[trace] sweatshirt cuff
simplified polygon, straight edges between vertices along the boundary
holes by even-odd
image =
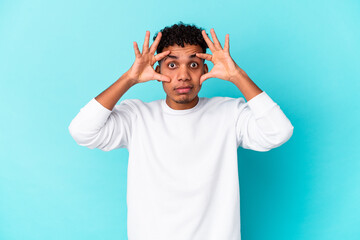
[[[263,116],[267,112],[274,107],[278,105],[263,91],[263,92],[254,97],[248,101],[247,102],[248,105],[253,113],[255,117],[259,117]]]

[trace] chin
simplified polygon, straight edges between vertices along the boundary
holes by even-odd
[[[191,100],[187,99],[182,99],[178,100],[175,100],[176,103],[182,104],[186,104],[191,102]]]
[[[176,102],[182,104],[186,104],[191,102],[197,97],[195,96],[180,96],[178,97],[177,97],[173,100]]]

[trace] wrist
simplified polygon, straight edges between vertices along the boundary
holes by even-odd
[[[234,83],[235,82],[245,78],[248,78],[248,76],[245,71],[238,66],[236,66],[236,70],[235,71],[231,73],[230,80],[230,82]]]
[[[118,80],[119,81],[127,82],[128,83],[130,87],[136,85],[138,83],[136,79],[132,77],[130,73],[129,72],[130,71],[125,72]]]

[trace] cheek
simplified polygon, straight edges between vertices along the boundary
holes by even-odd
[[[166,92],[171,92],[174,87],[173,88],[171,81],[170,83],[164,82],[163,83],[163,87]]]
[[[160,74],[164,75],[168,77],[172,80],[174,76],[174,73],[170,71],[164,70],[162,70]]]
[[[162,72],[162,74],[169,76],[174,75],[174,72],[176,71],[172,70],[171,70],[164,68]]]
[[[200,71],[196,71],[193,76],[194,76],[194,80],[196,80],[196,82],[201,80],[200,79],[200,78],[203,74],[201,70]]]

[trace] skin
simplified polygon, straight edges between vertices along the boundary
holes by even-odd
[[[178,45],[169,46],[164,48],[164,52],[170,50],[170,54],[166,56],[156,68],[156,72],[169,77],[172,81],[168,82],[162,82],[164,91],[167,93],[166,102],[168,106],[176,110],[180,110],[192,108],[199,102],[198,92],[201,90],[200,79],[202,75],[208,72],[208,66],[204,63],[202,59],[196,56],[196,53],[202,53],[202,48],[198,45],[194,45],[184,44],[184,48]],[[188,93],[180,93],[174,89],[184,86],[190,86],[192,87]]]
[[[202,53],[201,47],[196,45],[186,45],[183,47],[176,45],[164,48],[164,52],[170,50],[170,55],[178,57],[178,59],[169,59],[169,56],[165,56],[164,60],[161,61],[160,67],[157,65],[156,72],[160,74],[165,75],[171,78],[171,83],[163,82],[163,87],[166,93],[167,93],[166,102],[170,107],[177,110],[184,109],[188,109],[194,107],[197,103],[199,99],[197,95],[201,88],[203,82],[210,78],[219,78],[234,83],[244,95],[247,100],[249,100],[261,93],[262,91],[235,62],[230,55],[229,47],[229,34],[226,35],[225,40],[224,49],[221,45],[217,37],[213,28],[209,30],[214,41],[211,41],[204,30],[202,30],[202,35],[213,55],[210,54]],[[208,72],[208,68],[206,64],[203,64],[201,70],[194,69],[190,67],[191,61],[196,61],[199,59],[195,58],[189,59],[189,55],[194,54],[198,57],[212,62],[214,65],[210,72]],[[180,94],[175,91],[175,88],[184,85],[191,85],[195,87],[188,93],[184,94]],[[176,67],[170,70],[169,65],[174,62]]]
[[[211,28],[210,32],[213,39],[213,43],[209,38],[204,30],[202,30],[202,35],[212,53],[212,54],[201,53],[195,54],[199,57],[211,61],[214,65],[210,72],[203,75],[200,80],[200,85],[206,80],[210,78],[217,78],[225,80],[234,83],[243,94],[247,101],[263,92],[250,78],[235,62],[230,55],[229,47],[229,34],[226,34],[224,47],[223,49],[217,37],[213,28]]]
[[[154,55],[163,33],[159,32],[152,45],[149,47],[150,32],[146,31],[145,39],[141,54],[136,42],[133,42],[135,56],[135,60],[130,69],[126,72],[114,83],[95,98],[101,104],[108,109],[111,110],[126,91],[136,84],[154,80],[162,81],[164,90],[167,94],[166,103],[172,108],[176,110],[188,109],[194,107],[197,103],[199,99],[197,95],[201,88],[203,82],[210,78],[216,78],[225,80],[234,83],[243,94],[247,101],[261,93],[262,91],[234,61],[230,56],[229,47],[229,34],[226,35],[224,48],[222,48],[213,28],[210,31],[213,41],[206,35],[205,30],[202,31],[202,35],[213,55],[200,52],[203,50],[198,45],[186,45],[183,47],[176,45],[166,47],[160,54]],[[176,87],[189,85],[193,87],[189,93],[180,94],[174,90]],[[212,62],[214,65],[210,72],[208,72],[208,66],[198,59],[204,59]],[[154,70],[153,65],[160,60],[160,65]],[[196,64],[192,62],[198,62],[201,66],[195,68]],[[168,55],[178,58],[172,60]],[[196,57],[190,59],[194,53]]]

